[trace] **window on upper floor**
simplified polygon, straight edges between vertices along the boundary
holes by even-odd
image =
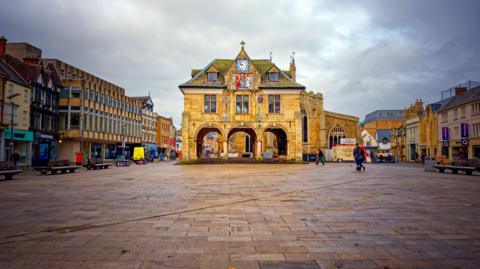
[[[463,119],[466,117],[466,106],[462,106],[460,109],[460,118]]]
[[[278,81],[279,79],[279,72],[269,72],[268,75],[268,80],[274,82]]]
[[[247,95],[237,95],[236,98],[236,113],[239,114],[248,114],[249,108],[249,96]]]
[[[442,115],[441,119],[442,117],[442,123],[444,123],[448,122],[448,111],[444,111],[446,112],[442,112],[441,116]]]
[[[268,103],[269,113],[280,113],[280,95],[269,95],[268,98]]]
[[[480,135],[480,123],[474,123],[470,126],[472,126],[472,135],[475,137],[479,137]]]
[[[453,118],[453,120],[457,120],[458,118],[458,109],[454,109]]]
[[[210,81],[217,81],[218,77],[218,73],[214,72],[208,72],[207,75],[207,80]]]
[[[204,98],[204,112],[209,113],[216,113],[216,95],[205,95]]]
[[[478,103],[475,103],[471,105],[472,107],[472,115],[479,115],[480,113],[480,102],[476,102]]]
[[[8,97],[13,95],[13,88],[15,86],[11,83],[9,83],[8,86],[8,93],[7,97]]]

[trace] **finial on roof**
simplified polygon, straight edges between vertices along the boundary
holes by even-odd
[[[148,91],[148,95],[150,98],[150,91]]]
[[[295,55],[295,51],[292,52],[291,61],[293,63],[295,63],[295,57],[294,59]]]
[[[274,54],[270,51],[269,55],[270,53],[270,62],[272,62],[272,54]]]
[[[243,49],[246,43],[243,41],[242,40],[240,44],[242,48]]]

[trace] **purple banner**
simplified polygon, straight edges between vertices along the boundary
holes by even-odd
[[[442,127],[442,140],[444,141],[448,141],[449,139],[449,128],[447,127]]]
[[[461,138],[468,138],[468,123],[461,123]]]

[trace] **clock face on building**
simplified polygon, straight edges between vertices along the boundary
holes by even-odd
[[[249,69],[249,60],[247,59],[237,59],[236,63],[236,67],[237,71],[244,72],[248,71]]]

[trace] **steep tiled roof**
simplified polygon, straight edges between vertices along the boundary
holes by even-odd
[[[30,83],[36,81],[39,76],[40,75],[42,70],[42,66],[37,64],[26,64],[24,63],[20,60],[12,56],[7,54],[4,54],[0,56],[9,66],[10,66],[28,83]]]
[[[228,86],[225,82],[225,75],[228,71],[235,63],[235,59],[216,59],[208,64],[204,69],[200,70],[196,69],[192,70],[192,79],[178,86],[181,88],[196,87],[225,88]],[[267,59],[262,59],[258,60],[251,60],[250,62],[255,68],[261,76],[261,83],[258,88],[289,88],[304,89],[306,87],[292,80],[286,72],[280,70],[279,80],[274,82],[268,80],[267,72],[274,64]],[[218,76],[216,81],[208,81],[207,78],[206,71],[213,65],[218,71]]]
[[[28,85],[24,79],[10,66],[9,66],[3,58],[0,58],[0,73],[7,77],[7,78],[15,83],[23,86],[28,87]]]
[[[453,98],[449,103],[438,110],[438,111],[442,111],[446,110],[462,105],[476,101],[480,100],[480,86],[477,87],[469,90],[468,90],[461,94],[451,97],[452,98]]]

